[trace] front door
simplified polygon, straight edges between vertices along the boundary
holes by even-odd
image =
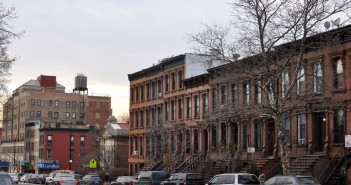
[[[273,156],[274,149],[275,133],[275,128],[274,121],[272,120],[267,120],[266,133],[266,142],[267,156]]]
[[[312,147],[312,151],[316,152],[320,152],[323,151],[324,141],[324,140],[326,136],[326,116],[324,112],[315,112],[317,113],[313,113],[312,124],[313,129],[312,136],[312,142],[313,146]]]

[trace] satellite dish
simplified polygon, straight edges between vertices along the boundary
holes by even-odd
[[[329,21],[325,21],[324,23],[324,27],[327,29],[329,29],[331,25]]]
[[[337,20],[331,21],[335,27],[336,26],[339,27],[340,22],[340,18],[335,19]]]

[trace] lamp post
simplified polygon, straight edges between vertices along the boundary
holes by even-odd
[[[14,155],[13,160],[13,172],[15,172],[16,168],[16,148],[15,141],[16,143],[16,138],[14,138],[14,143],[13,141],[14,144],[13,157]]]

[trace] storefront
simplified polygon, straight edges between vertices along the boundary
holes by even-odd
[[[36,169],[37,168],[39,173],[49,173],[53,170],[57,170],[60,169],[60,164],[58,160],[39,160],[36,165]]]
[[[0,161],[0,171],[4,171],[9,172],[9,162],[4,162]]]

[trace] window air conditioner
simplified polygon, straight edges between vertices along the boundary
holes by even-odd
[[[137,156],[138,155],[138,151],[133,151],[133,156]]]

